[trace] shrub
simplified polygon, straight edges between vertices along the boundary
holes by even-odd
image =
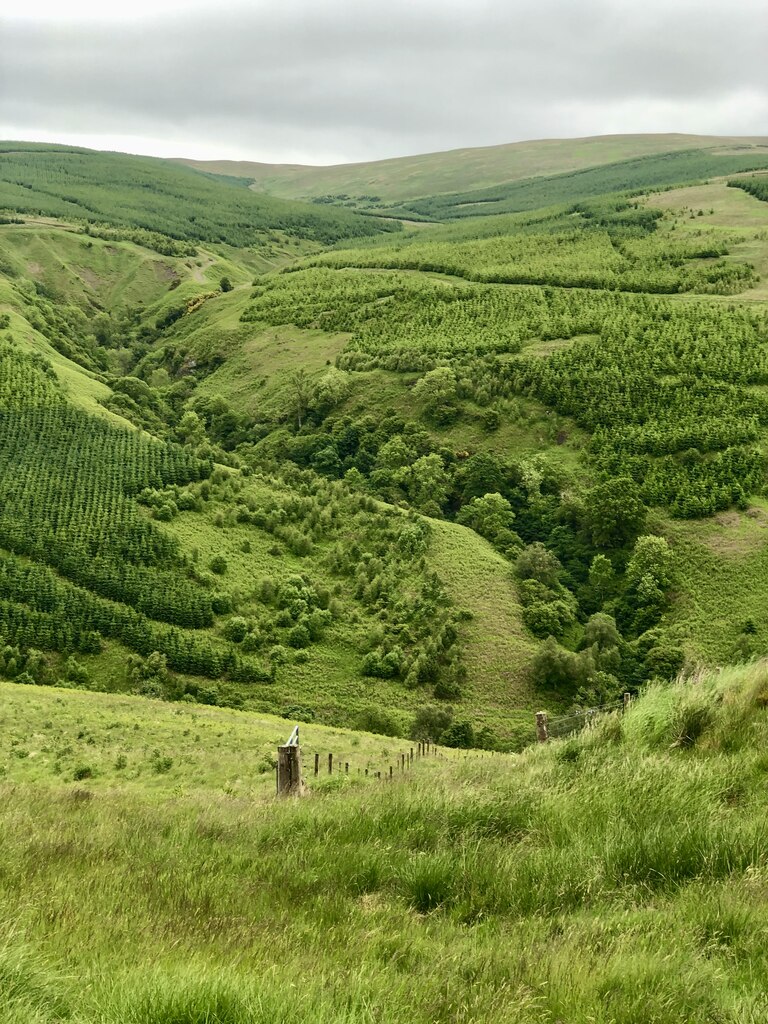
[[[359,712],[355,719],[355,728],[364,731],[395,737],[402,736],[402,728],[397,719],[390,713],[380,708],[370,706]]]
[[[314,710],[305,705],[293,704],[282,709],[280,713],[281,717],[293,720],[299,722],[310,722],[314,720],[315,716]]]
[[[467,721],[454,722],[442,733],[441,742],[447,746],[461,748],[470,748],[474,746],[475,739],[473,726]]]
[[[301,623],[296,625],[288,631],[286,638],[287,643],[292,647],[296,649],[306,648],[310,645],[312,640],[309,629]]]
[[[248,624],[247,620],[239,616],[235,616],[229,620],[225,625],[223,631],[225,638],[235,643],[242,643],[248,632]]]
[[[523,609],[523,620],[525,624],[535,636],[542,638],[549,636],[560,637],[566,628],[574,622],[571,610],[564,601],[559,600],[547,603],[537,602],[528,606]]]
[[[451,706],[425,705],[417,711],[412,724],[410,734],[412,739],[422,741],[441,742],[444,733],[453,722],[453,710]]]

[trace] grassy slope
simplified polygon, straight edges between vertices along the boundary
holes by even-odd
[[[176,327],[170,337],[182,339],[192,352],[202,355],[215,350],[227,357],[225,362],[199,384],[197,395],[223,396],[237,410],[252,416],[264,413],[288,418],[292,400],[291,374],[303,367],[311,378],[321,375],[346,346],[349,336],[342,333],[333,334],[319,330],[301,330],[289,324],[275,327],[240,322],[240,316],[249,303],[249,292],[243,291],[214,298]],[[530,456],[543,454],[575,471],[579,468],[579,453],[587,436],[564,417],[558,417],[533,399],[519,398],[520,421],[504,421],[498,431],[490,434],[483,428],[483,410],[467,402],[465,413],[458,422],[440,431],[439,437],[456,450],[489,450],[501,454],[512,451]],[[419,375],[373,370],[353,374],[350,396],[334,415],[357,417],[375,409],[392,408],[407,419],[420,419],[424,409],[411,393],[411,386]],[[555,438],[562,429],[568,434],[567,443],[555,444]],[[552,350],[554,343],[543,343],[542,354]]]
[[[669,229],[673,225],[677,232],[693,233],[701,228],[711,228],[730,233],[735,229],[741,234],[742,241],[732,249],[729,259],[746,260],[754,264],[761,280],[754,287],[739,294],[739,301],[768,301],[768,250],[765,245],[768,228],[768,204],[762,203],[741,189],[728,188],[725,180],[653,194],[643,200],[647,205],[665,212]]]
[[[79,782],[100,793],[129,790],[162,799],[183,795],[224,796],[260,800],[274,795],[276,746],[286,741],[293,725],[282,718],[190,704],[173,705],[140,697],[53,688],[34,687],[1,682],[2,707],[0,776],[13,782],[42,784]],[[307,773],[313,772],[315,751],[323,755],[323,773],[318,782],[327,785],[327,753],[333,753],[335,765],[350,764],[350,775],[358,776],[358,769],[384,772],[400,753],[410,750],[409,741],[311,724],[300,726],[303,760]],[[90,771],[81,780],[73,779],[78,768]]]
[[[670,134],[666,135],[617,135],[580,139],[527,141],[497,146],[465,149],[364,163],[323,167],[261,164],[244,161],[182,161],[188,165],[211,172],[253,178],[255,189],[289,198],[345,193],[353,196],[376,194],[387,200],[400,200],[420,195],[463,191],[527,177],[558,173],[653,153],[669,152],[681,149],[766,143],[764,138],[754,139]]]
[[[766,763],[768,670],[762,664],[675,687],[650,689],[624,719],[610,718],[582,737],[511,757],[427,759],[395,785],[342,776],[313,790],[309,799],[277,803],[266,798],[272,777],[257,768],[281,726],[230,713],[159,705],[139,700],[1,686],[0,918],[6,938],[0,950],[0,1018],[7,1024],[198,1024],[284,1024],[295,1020],[331,1024],[555,1024],[713,1024],[756,1024],[766,1017]],[[67,776],[76,761],[92,761],[103,773],[74,783]],[[376,740],[361,736],[352,756],[385,757]],[[309,729],[308,744],[344,743],[343,737]]]
[[[345,335],[243,324],[238,319],[248,300],[247,283],[253,270],[264,269],[259,257],[230,250],[201,249],[197,258],[168,258],[128,242],[104,242],[49,224],[0,227],[0,242],[13,257],[16,272],[90,308],[130,306],[141,300],[154,316],[167,305],[215,290],[220,274],[227,272],[236,285],[234,293],[215,295],[177,328],[191,352],[217,344],[229,357],[226,363],[201,385],[199,393],[222,394],[243,412],[288,411],[288,374],[301,365],[319,374],[345,344]],[[460,528],[437,523],[429,557],[460,603],[476,616],[465,628],[470,681],[462,713],[470,711],[476,723],[493,725],[497,714],[513,724],[518,707],[532,708],[537,699],[524,678],[533,643],[523,631],[506,564],[474,535]],[[763,583],[754,584],[751,611],[741,614],[744,575],[768,579],[758,556],[747,566],[697,543],[711,524],[675,524],[686,593],[675,615],[691,656],[725,659],[731,651],[743,618],[756,617],[763,636],[760,606]],[[335,626],[332,637],[311,649],[309,662],[285,668],[276,686],[254,703],[275,712],[305,697],[328,720],[341,714],[349,722],[366,703],[394,709],[404,725],[421,698],[388,683],[365,682],[356,674],[361,626],[348,622]],[[554,445],[554,436],[562,425],[533,402],[520,400],[526,415],[489,436],[468,414],[444,433],[446,442],[459,449],[546,453],[578,471],[581,438],[576,430],[566,445]],[[699,224],[745,231],[745,245],[759,245],[765,217],[764,206],[742,192],[716,183],[693,190],[680,190],[653,197],[648,202],[681,211],[675,223],[678,231],[698,230]],[[179,536],[187,550],[197,547],[206,559],[224,546],[232,563],[234,585],[275,568],[275,559],[266,553],[271,542],[262,534],[252,559],[238,553],[241,541],[258,535],[237,526],[223,533],[212,526],[213,515],[184,514],[168,527]],[[96,378],[51,349],[46,339],[21,319],[23,309],[7,291],[14,335],[51,358],[72,399],[93,412],[108,390]],[[373,371],[355,375],[353,392],[339,414],[355,415],[387,404],[412,419],[421,415],[408,387],[413,376]],[[90,659],[95,674],[119,669],[126,652],[111,643],[102,657]],[[705,202],[716,213],[691,220],[687,209]],[[281,572],[303,567],[301,562],[286,553]],[[737,537],[741,529],[730,522],[722,528],[726,538]],[[177,289],[167,290],[174,276],[182,282]],[[721,592],[728,610],[718,611]]]
[[[663,529],[675,546],[681,571],[680,592],[671,620],[692,662],[721,663],[765,649],[768,644],[768,547],[766,502],[757,498],[746,511],[732,510],[705,521],[667,523]],[[768,251],[765,244],[768,228],[768,207],[741,190],[728,187],[723,180],[651,195],[644,202],[665,212],[666,218],[661,230],[690,233],[704,227],[731,233],[735,228],[743,240],[733,247],[730,258],[748,259],[756,265],[761,281],[738,296],[738,301],[762,304],[768,299]],[[742,629],[752,619],[758,632],[745,638]],[[733,301],[725,297],[711,301]]]
[[[536,696],[525,672],[537,644],[522,625],[521,610],[509,563],[484,540],[465,528],[449,522],[433,521],[434,535],[430,551],[432,562],[454,600],[474,615],[466,628],[466,657],[469,676],[466,698],[470,706],[481,707],[485,712],[483,723],[493,728],[497,715],[504,720],[517,718],[530,723],[530,715],[521,715],[521,708],[531,708]]]
[[[165,160],[60,146],[0,141],[0,209],[23,214],[86,220],[93,223],[158,231],[177,239],[226,243],[243,247],[267,243],[284,233],[295,239],[304,239],[327,244],[344,238],[377,233],[391,226],[341,210],[254,195],[241,180],[197,173],[194,169]]]
[[[250,276],[264,265],[243,265],[238,251],[200,247],[197,257],[168,257],[130,242],[92,238],[50,221],[0,227],[0,245],[10,276],[1,280],[0,312],[10,312],[12,337],[21,345],[39,352],[51,361],[72,402],[91,413],[106,416],[125,427],[126,422],[101,406],[111,390],[95,375],[55,350],[47,339],[29,323],[30,307],[24,289],[38,283],[49,294],[91,314],[141,308],[143,317],[152,323],[165,309],[202,295],[210,296],[197,311],[180,320],[172,336],[180,339],[193,357],[220,351],[228,360],[198,388],[198,394],[222,395],[242,412],[286,411],[290,400],[289,374],[301,365],[312,374],[321,373],[344,345],[347,337],[285,328],[262,330],[238,320],[248,300]],[[429,563],[452,583],[452,597],[479,617],[466,627],[471,694],[457,704],[457,713],[505,734],[515,730],[521,706],[532,710],[537,701],[525,679],[531,642],[506,640],[503,667],[479,624],[490,620],[485,604],[488,587],[510,595],[503,619],[512,638],[522,634],[509,576],[509,567],[476,536],[464,528],[435,523],[435,537]],[[405,731],[425,695],[384,680],[366,680],[359,675],[361,652],[365,647],[369,620],[357,618],[355,601],[342,594],[346,614],[324,641],[311,647],[307,662],[285,665],[274,685],[251,687],[245,694],[247,705],[276,713],[299,702],[311,707],[321,720],[352,722],[369,706],[391,713]],[[285,550],[279,560],[268,553],[275,541],[270,535],[248,526],[214,527],[218,506],[203,513],[184,513],[165,528],[180,540],[186,553],[196,550],[205,566],[215,554],[224,553],[230,564],[226,587],[247,590],[261,576],[282,578],[301,571],[332,587],[335,582],[322,565],[322,556],[300,560]],[[399,375],[374,372],[363,376],[346,406],[356,416],[389,393],[390,403],[412,417],[420,413]],[[80,658],[100,687],[130,689],[126,666],[128,651],[116,641],[107,641],[103,653]],[[461,552],[455,546],[462,535],[472,551],[461,588],[452,576]],[[471,422],[455,427],[453,442],[459,448],[483,432]],[[226,272],[236,287],[229,294],[218,293],[218,280]],[[502,451],[512,440],[504,430],[492,440]],[[246,539],[252,544],[252,554],[245,556],[240,549]],[[542,451],[547,443],[543,435],[533,446]],[[441,539],[451,535],[450,553]]]
[[[11,318],[11,332],[17,343],[40,353],[50,360],[71,401],[88,412],[112,416],[99,404],[109,396],[110,390],[98,377],[55,349],[44,335],[29,322],[33,307],[27,290],[40,286],[55,302],[72,304],[90,317],[104,310],[114,313],[139,309],[150,318],[156,317],[167,307],[217,288],[221,277],[226,273],[236,285],[249,280],[252,268],[228,257],[227,253],[202,249],[195,258],[165,256],[128,241],[112,241],[86,237],[68,225],[60,225],[48,219],[41,221],[31,220],[25,225],[0,225],[0,254],[4,271],[0,278],[0,312],[7,312]],[[265,270],[264,262],[259,260],[255,269]]]

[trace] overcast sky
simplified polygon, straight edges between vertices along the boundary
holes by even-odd
[[[157,155],[311,163],[346,162],[529,139],[637,132],[768,135],[768,6],[765,0],[387,0],[114,0],[22,0],[11,14],[0,14],[0,138],[64,142]]]

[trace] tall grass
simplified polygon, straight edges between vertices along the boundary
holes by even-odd
[[[424,765],[413,780],[271,804],[212,794],[158,800],[135,790],[96,791],[92,799],[74,799],[69,787],[5,785],[0,810],[0,922],[11,922],[25,945],[7,947],[13,969],[0,974],[7,1022],[72,1020],[78,1024],[248,1024],[261,1021],[380,1022],[568,1021],[578,1024],[757,1022],[768,1019],[768,966],[764,954],[768,925],[768,762],[767,667],[757,665],[648,691],[624,718],[605,719],[588,733],[519,755]]]

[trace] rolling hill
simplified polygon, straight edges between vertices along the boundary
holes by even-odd
[[[765,137],[718,137],[675,134],[669,135],[622,135],[562,140],[541,140],[397,158],[366,163],[319,167],[262,164],[243,161],[180,161],[199,170],[249,179],[256,190],[283,198],[314,198],[345,195],[351,198],[374,195],[390,204],[415,197],[470,191],[530,177],[553,175],[644,156],[690,149],[727,151],[756,148],[765,151],[768,141]]]
[[[676,181],[734,172],[766,156],[727,140],[698,151],[682,136],[677,151],[659,157],[656,138],[577,144],[568,160],[581,161],[585,149],[614,161],[552,177],[553,163],[531,164],[499,202],[532,188],[524,211],[455,219],[455,195],[433,208],[446,223],[382,233],[383,222],[332,206],[261,198],[239,183],[161,161],[53,147],[3,148],[0,175],[8,190],[0,221],[0,410],[4,421],[0,575],[0,675],[22,681],[146,694],[407,736],[426,707],[433,731],[462,744],[518,748],[531,739],[531,712],[542,704],[554,712],[601,703],[696,663],[762,654],[768,641],[761,545],[766,407],[765,202],[720,178],[675,190]],[[715,579],[725,587],[720,615]]]
[[[402,227],[335,206],[260,195],[241,181],[163,161],[55,147],[0,145],[0,930],[0,1024],[367,1024],[508,1022],[754,1024],[767,1018],[765,950],[768,592],[768,214],[759,141],[682,137],[564,141],[387,163],[387,203],[422,198],[378,214],[425,222]],[[274,801],[275,748],[299,722],[307,799]],[[551,743],[535,744],[534,713],[547,710]],[[353,168],[343,190],[373,173]],[[304,169],[284,188],[307,188]]]

